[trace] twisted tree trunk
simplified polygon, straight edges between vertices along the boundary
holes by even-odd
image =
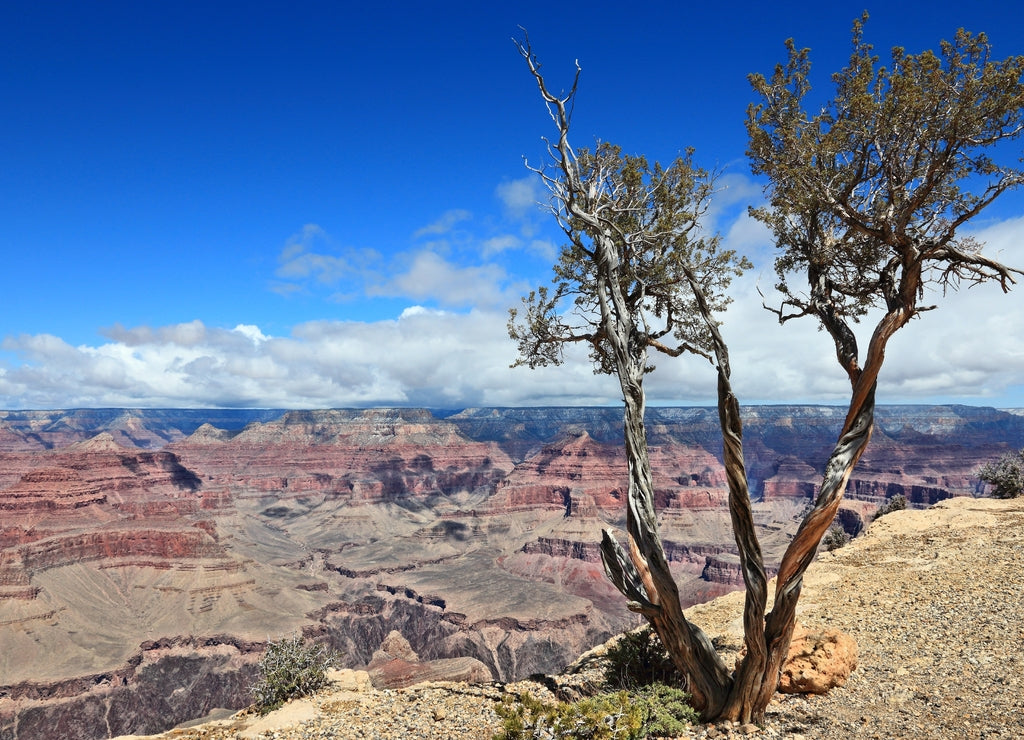
[[[796,606],[802,589],[803,576],[813,559],[822,538],[834,520],[851,474],[869,442],[873,427],[877,378],[883,363],[887,342],[915,313],[912,299],[920,282],[920,273],[912,273],[904,278],[901,288],[905,300],[892,302],[890,309],[878,324],[870,340],[864,368],[858,365],[858,350],[855,336],[846,323],[831,310],[831,303],[824,292],[818,295],[818,315],[835,344],[837,360],[847,373],[852,385],[851,399],[843,427],[826,466],[821,487],[813,508],[803,520],[782,559],[777,577],[774,603],[760,630],[764,659],[759,655],[744,660],[737,670],[734,699],[722,716],[742,721],[762,721],[768,705],[778,686],[781,670],[788,653],[795,625]],[[748,612],[745,616],[745,632],[749,657],[750,650],[753,608],[748,590]]]
[[[624,442],[628,466],[627,523],[628,556],[608,529],[602,535],[602,557],[607,575],[628,600],[629,608],[642,614],[647,618],[679,670],[688,677],[694,706],[706,714],[717,716],[726,700],[731,679],[725,665],[704,633],[685,619],[678,592],[660,538],[653,502],[654,489],[644,424],[645,394],[643,387],[647,353],[639,338],[621,292],[619,277],[619,262],[613,239],[598,239],[596,254],[598,282],[597,293],[607,341],[611,347],[624,400]]]
[[[739,404],[732,390],[728,350],[692,273],[687,274],[711,335],[718,372],[718,404],[731,517],[746,589],[743,619],[746,655],[732,676],[701,630],[685,619],[661,543],[653,507],[653,485],[644,429],[643,354],[630,353],[629,339],[632,326],[615,313],[617,280],[602,281],[600,288],[602,314],[606,311],[625,404],[625,441],[630,478],[627,512],[628,557],[607,530],[601,543],[607,574],[630,601],[630,607],[646,616],[679,669],[689,678],[693,703],[705,720],[763,721],[766,708],[777,689],[782,665],[787,655],[795,624],[795,611],[802,587],[802,578],[837,511],[851,473],[870,439],[874,415],[874,387],[888,338],[909,319],[898,310],[881,322],[872,339],[864,372],[857,365],[856,341],[844,325],[832,325],[838,355],[849,373],[853,388],[849,413],[828,463],[814,508],[802,522],[781,563],[773,609],[766,619],[767,579],[753,519],[743,453]],[[615,276],[615,255],[608,260],[602,273]]]
[[[743,697],[736,718],[745,721],[760,721],[778,686],[781,669],[787,655],[795,624],[796,607],[802,588],[803,575],[813,559],[820,541],[831,524],[840,504],[850,475],[870,439],[873,422],[874,394],[873,388],[856,413],[849,418],[830,457],[815,506],[803,521],[782,560],[777,578],[774,606],[764,621],[763,641],[766,658],[763,663],[749,664],[747,660],[739,667],[737,682],[745,681],[758,686],[758,690]]]
[[[1021,172],[1004,168],[979,196],[958,187],[964,176],[995,175],[987,158],[963,159],[960,153],[1020,135],[1019,74],[1024,57],[984,71],[991,78],[972,88],[972,100],[992,97],[1001,116],[980,126],[959,115],[926,127],[907,127],[914,166],[892,175],[903,150],[898,143],[875,164],[874,104],[891,129],[886,101],[871,101],[847,121],[850,151],[834,151],[834,126],[821,130],[820,118],[794,114],[806,92],[807,53],[791,48],[790,63],[771,79],[752,78],[767,102],[749,109],[748,127],[756,173],[771,177],[771,207],[753,211],[774,230],[782,255],[776,269],[808,273],[806,290],[790,292],[784,273],[779,321],[813,315],[833,339],[837,358],[853,389],[846,420],[828,461],[818,498],[800,525],[780,564],[774,603],[766,617],[767,579],[753,518],[744,460],[739,405],[731,387],[728,351],[708,303],[724,309],[724,290],[746,261],[717,250],[717,239],[689,243],[713,188],[687,159],[666,170],[641,158],[621,158],[618,147],[602,146],[576,156],[567,139],[580,68],[568,94],[552,95],[526,38],[517,48],[526,61],[560,135],[547,148],[559,175],[536,169],[552,194],[551,211],[570,240],[555,271],[560,285],[551,296],[543,289],[528,299],[528,321],[509,328],[532,367],[561,361],[553,346],[589,341],[601,371],[617,374],[624,402],[624,439],[629,471],[626,549],[606,529],[600,546],[606,572],[633,610],[646,616],[682,673],[702,718],[760,721],[776,688],[793,632],[803,576],[838,509],[850,475],[869,442],[873,425],[876,383],[889,338],[920,311],[927,278],[944,286],[998,280],[1005,292],[1017,272],[983,256],[955,237],[955,231],[1004,191],[1021,183]],[[732,675],[703,632],[686,620],[658,532],[644,418],[647,354],[649,349],[673,356],[688,352],[710,359],[718,369],[718,406],[729,492],[729,509],[746,590],[743,618],[746,655]],[[847,107],[849,91],[862,90],[874,73],[855,23],[855,51],[849,68],[836,76],[843,92],[834,104]],[[946,79],[939,79],[936,98],[930,82],[906,78],[929,94],[902,98],[910,118],[932,120],[929,101],[946,99]],[[862,371],[852,324],[868,306],[885,310],[870,340]],[[952,79],[972,79],[976,70],[972,47],[949,46]],[[557,313],[561,301],[574,295],[580,323],[566,322]],[[661,341],[670,334],[682,342],[672,348]],[[687,282],[698,307],[694,310],[685,289]],[[935,214],[960,214],[946,223]]]

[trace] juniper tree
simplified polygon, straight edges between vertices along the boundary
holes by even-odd
[[[601,142],[593,150],[572,148],[568,138],[580,67],[568,94],[551,93],[527,39],[518,45],[559,133],[548,145],[551,162],[536,169],[551,193],[550,209],[568,239],[555,266],[554,289],[541,288],[524,298],[524,311],[512,311],[508,330],[519,346],[519,363],[533,367],[561,363],[566,344],[587,343],[597,371],[617,376],[624,400],[624,436],[629,475],[625,549],[605,530],[601,549],[606,571],[633,610],[645,615],[687,681],[696,707],[705,719],[761,720],[776,686],[791,637],[803,575],[837,510],[848,479],[871,435],[876,382],[889,338],[910,319],[933,307],[922,304],[927,286],[951,287],[994,280],[1007,290],[1015,271],[981,254],[980,245],[956,232],[1002,192],[1021,184],[1021,170],[997,163],[989,154],[994,145],[1019,136],[1024,115],[1023,56],[992,62],[987,39],[961,32],[936,55],[928,51],[914,57],[894,48],[892,69],[881,68],[862,36],[862,21],[854,24],[851,64],[833,76],[837,94],[816,116],[803,111],[809,86],[809,53],[788,42],[789,59],[768,79],[756,74],[749,79],[763,102],[748,108],[749,154],[754,172],[767,177],[768,206],[753,211],[775,234],[781,304],[773,309],[781,322],[813,315],[830,335],[852,387],[848,416],[826,468],[820,493],[781,560],[773,609],[767,612],[767,578],[751,512],[738,403],[732,389],[729,352],[715,316],[728,304],[728,283],[749,264],[700,228],[714,189],[714,175],[693,165],[692,150],[665,168]],[[719,412],[732,523],[746,589],[743,620],[746,656],[731,673],[702,631],[685,618],[658,533],[645,429],[643,384],[653,352],[676,356],[688,353],[706,358],[717,370]],[[874,309],[882,313],[862,361],[851,325]]]
[[[555,266],[554,289],[539,288],[524,299],[524,311],[511,311],[509,334],[518,342],[519,363],[534,367],[561,363],[566,344],[586,343],[596,371],[617,376],[624,401],[624,436],[629,475],[627,499],[627,553],[609,530],[603,533],[601,550],[607,574],[628,600],[630,608],[646,616],[687,681],[695,704],[707,717],[719,714],[730,673],[705,634],[685,619],[658,532],[644,418],[645,405],[644,378],[652,370],[651,353],[678,356],[687,353],[706,358],[718,367],[721,420],[726,434],[726,456],[733,521],[743,553],[757,560],[757,569],[764,576],[752,518],[744,468],[738,403],[731,390],[728,351],[714,316],[728,305],[727,286],[749,263],[700,227],[714,190],[714,174],[694,165],[692,150],[665,167],[637,156],[623,155],[619,147],[601,142],[593,149],[574,149],[569,142],[570,110],[575,98],[580,69],[568,94],[554,95],[548,88],[527,40],[519,45],[558,131],[558,138],[548,142],[551,163],[536,169],[551,193],[550,209],[567,239]]]
[[[787,41],[788,58],[769,79],[755,74],[749,78],[761,101],[747,109],[748,152],[754,173],[768,177],[768,205],[752,212],[773,231],[777,253],[775,264],[781,301],[773,310],[781,323],[810,316],[831,336],[838,362],[852,385],[848,412],[838,441],[829,459],[815,505],[802,522],[780,564],[774,605],[766,620],[765,639],[770,651],[764,674],[765,691],[772,684],[790,638],[803,575],[838,508],[849,476],[871,438],[877,382],[890,338],[913,319],[932,309],[933,293],[993,281],[1007,292],[1019,272],[982,253],[982,244],[961,233],[964,226],[1003,193],[1024,183],[1024,174],[1006,150],[1024,132],[1024,55],[995,61],[987,36],[960,30],[936,52],[909,54],[902,48],[892,48],[889,67],[879,65],[872,46],[862,39],[866,14],[853,26],[853,50],[847,67],[832,76],[836,93],[814,115],[807,111],[810,65],[809,52]],[[862,355],[852,325],[867,318],[875,325]],[[754,705],[763,708],[770,696],[762,695]]]
[[[1016,452],[1008,452],[1001,456],[998,460],[984,464],[977,472],[978,478],[982,481],[992,486],[992,496],[1004,499],[1020,497],[1024,492],[1024,449]]]

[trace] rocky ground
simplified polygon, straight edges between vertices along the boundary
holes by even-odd
[[[840,740],[848,738],[1015,738],[1024,735],[1024,590],[1020,585],[1024,559],[1024,500],[1006,501],[962,498],[941,502],[930,510],[895,512],[873,523],[867,533],[842,549],[819,557],[806,576],[799,618],[807,628],[837,628],[854,637],[859,646],[859,665],[845,686],[822,696],[779,695],[770,707],[765,726],[698,725],[692,728],[688,738],[742,737]],[[529,688],[542,695],[547,689],[536,683],[515,686],[426,683],[403,690],[373,690],[362,672],[339,672],[333,689],[310,699],[297,701],[264,718],[243,714],[160,735],[163,740],[223,740],[234,738],[293,740],[320,738],[350,739],[489,738],[500,725],[492,706],[504,693]],[[692,620],[725,643],[739,643],[741,595],[733,594],[687,611]]]

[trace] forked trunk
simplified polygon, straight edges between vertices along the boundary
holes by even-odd
[[[628,555],[606,530],[602,543],[602,554],[609,577],[629,601],[630,608],[646,616],[676,665],[688,678],[694,705],[705,722],[723,719],[745,722],[763,721],[768,704],[775,693],[795,624],[795,612],[804,574],[835,515],[851,472],[869,442],[873,422],[874,391],[867,393],[859,409],[851,411],[829,461],[818,498],[788,548],[780,566],[773,609],[765,618],[767,583],[752,516],[742,451],[742,431],[738,404],[729,385],[727,372],[719,372],[719,409],[724,438],[726,470],[730,489],[730,510],[747,590],[743,617],[746,656],[732,675],[703,632],[685,618],[660,540],[653,505],[653,488],[643,423],[644,401],[641,381],[622,384],[626,401],[624,434],[630,477],[627,511]]]
[[[872,387],[859,409],[851,410],[827,465],[821,489],[812,510],[804,519],[784,555],[777,578],[774,605],[760,629],[764,658],[754,655],[749,649],[751,623],[744,624],[749,654],[737,668],[732,695],[722,718],[745,722],[763,722],[766,709],[777,690],[782,667],[787,656],[795,625],[796,606],[801,592],[804,573],[812,561],[820,541],[831,524],[844,494],[849,477],[870,440],[874,413],[874,391]]]
[[[704,633],[685,619],[676,583],[671,573],[661,541],[653,504],[653,484],[647,451],[646,434],[643,424],[642,390],[640,404],[626,403],[626,446],[630,472],[627,523],[630,560],[640,576],[648,601],[638,610],[646,616],[676,665],[689,679],[689,688],[696,706],[703,707],[702,711],[717,714],[726,699],[730,680],[727,668]]]

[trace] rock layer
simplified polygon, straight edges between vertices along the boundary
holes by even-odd
[[[286,412],[191,412],[153,411],[0,412],[0,643],[0,739],[44,737],[31,728],[58,726],[70,737],[106,737],[120,717],[117,732],[152,731],[212,708],[188,697],[196,685],[227,708],[247,702],[244,684],[255,654],[249,647],[299,630],[338,649],[347,667],[364,667],[390,631],[399,630],[421,660],[451,672],[459,660],[502,681],[553,670],[635,620],[604,575],[596,545],[603,527],[622,532],[625,473],[619,409],[472,409],[443,418],[418,409],[396,410]],[[1024,418],[989,409],[894,407],[880,409],[873,442],[852,480],[837,521],[851,534],[860,530],[883,500],[902,493],[914,507],[978,491],[972,472],[981,462],[1024,443]],[[685,603],[695,603],[742,586],[729,526],[716,413],[710,409],[651,409],[648,421],[661,533]],[[766,559],[772,568],[812,496],[842,419],[841,411],[819,407],[762,407],[745,410],[747,462]]]

